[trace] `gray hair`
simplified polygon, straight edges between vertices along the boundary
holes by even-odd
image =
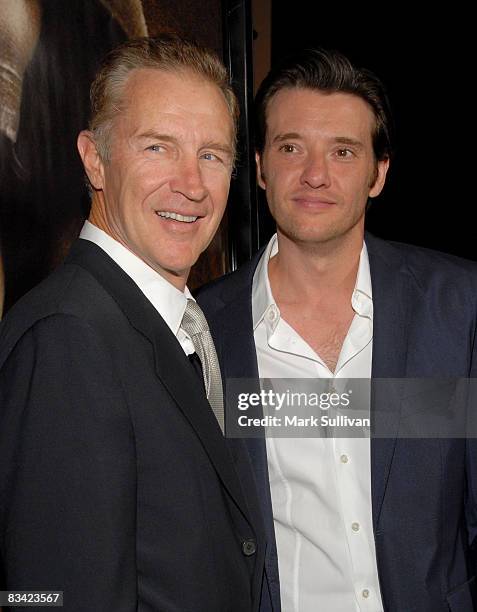
[[[231,117],[233,129],[233,148],[236,149],[236,136],[239,111],[237,99],[230,85],[227,71],[217,54],[177,35],[166,34],[156,38],[142,38],[125,42],[111,51],[106,57],[92,84],[90,92],[91,108],[91,117],[89,127],[92,133],[100,156],[103,161],[108,161],[110,157],[111,133],[114,118],[124,110],[124,90],[130,73],[135,70],[149,68],[171,72],[179,71],[190,72],[216,85],[222,92]]]

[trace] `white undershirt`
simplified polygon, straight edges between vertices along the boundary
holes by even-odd
[[[194,353],[194,347],[190,338],[180,327],[187,303],[187,299],[194,299],[187,288],[182,292],[125,247],[102,230],[86,220],[79,237],[91,241],[97,245],[109,255],[137,285],[142,292],[158,312],[178,340],[186,355]]]
[[[383,612],[378,579],[374,538],[372,524],[370,447],[369,438],[299,438],[267,437],[266,441],[274,521],[278,553],[282,612]],[[362,249],[356,283],[352,298],[352,305],[355,315],[342,347],[334,374],[315,352],[280,315],[279,309],[273,298],[268,277],[268,262],[278,251],[276,234],[270,241],[258,265],[253,279],[252,312],[260,378],[371,378],[373,322],[373,306],[369,262],[365,243]]]

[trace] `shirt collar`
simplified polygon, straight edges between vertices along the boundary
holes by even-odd
[[[372,286],[369,261],[367,248],[365,242],[363,242],[355,287],[352,296],[352,306],[356,313],[361,316],[372,318],[373,313],[372,290]]]
[[[264,318],[269,309],[277,314],[271,322],[274,331],[280,317],[280,313],[278,307],[275,302],[271,290],[268,273],[268,265],[269,261],[278,251],[278,247],[277,234],[275,233],[270,240],[258,264],[254,274],[252,289],[252,304],[253,326],[254,331]]]
[[[278,253],[278,245],[277,234],[273,234],[258,264],[253,278],[252,301],[253,327],[254,331],[266,316],[268,324],[273,332],[278,324],[280,317],[280,311],[273,297],[268,276],[268,264],[270,259]],[[373,309],[372,298],[372,288],[368,254],[366,245],[363,241],[355,287],[352,296],[352,306],[356,313],[361,316],[372,318]]]
[[[173,333],[177,336],[187,303],[187,299],[193,299],[187,286],[183,293],[175,287],[133,253],[102,230],[86,220],[79,237],[93,242],[101,248],[128,274],[159,313]]]

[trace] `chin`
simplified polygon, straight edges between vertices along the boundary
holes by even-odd
[[[325,230],[316,231],[316,228],[298,227],[286,227],[281,229],[281,233],[293,242],[300,243],[316,243],[326,241],[330,239],[334,236],[334,232]]]

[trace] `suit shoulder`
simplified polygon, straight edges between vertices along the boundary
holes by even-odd
[[[3,320],[2,325],[26,324],[30,321],[35,321],[53,314],[71,314],[86,319],[101,310],[103,303],[107,302],[109,307],[111,298],[108,299],[109,294],[92,274],[82,267],[74,264],[62,264],[50,275],[21,298],[8,312]]]
[[[422,278],[427,277],[446,277],[450,280],[460,278],[477,284],[477,262],[453,255],[430,249],[401,243],[392,243],[396,248],[400,250],[409,266]]]
[[[237,277],[239,274],[239,270],[229,272],[224,275],[217,278],[200,287],[195,295],[201,299],[209,299],[221,295],[222,291],[235,286]]]
[[[395,259],[399,260],[406,265],[416,277],[423,279],[427,278],[446,277],[452,278],[456,275],[477,281],[477,262],[446,253],[424,247],[393,241],[385,241],[369,235],[366,240],[369,254],[380,257],[386,260]]]
[[[61,333],[67,328],[74,329],[89,329],[94,326],[97,319],[110,320],[114,315],[114,308],[111,308],[112,299],[102,288],[96,280],[84,269],[74,265],[62,265],[48,277],[19,300],[8,312],[0,325],[0,365],[4,362],[11,351],[23,336],[32,329],[40,327],[48,327],[52,338]]]
[[[251,291],[254,273],[264,249],[262,249],[249,261],[236,270],[228,273],[206,284],[199,289],[196,296],[199,303],[202,307],[210,311],[213,311],[221,307],[228,302],[233,301],[236,295],[244,291]]]
[[[467,269],[472,272],[477,271],[477,262],[472,260],[467,259],[451,254],[428,248],[409,244],[391,241],[390,244],[399,250],[408,257],[418,261],[433,263],[441,262],[443,265],[447,265],[453,268]]]
[[[467,326],[470,317],[474,329],[477,306],[477,266],[475,262],[426,248],[395,242],[388,242],[373,238],[366,240],[370,262],[372,283],[379,283],[386,277],[392,285],[394,279],[407,277],[408,281],[405,285],[395,285],[410,291],[415,309],[420,303],[430,317],[431,312],[443,314],[453,312],[454,322],[457,317],[461,317],[462,325]]]
[[[197,301],[205,313],[207,317],[211,316],[229,302],[233,301],[233,297],[238,288],[243,285],[241,270],[237,270],[229,273],[210,282],[200,288],[196,295]]]

